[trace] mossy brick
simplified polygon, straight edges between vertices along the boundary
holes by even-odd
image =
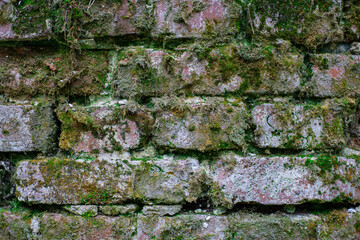
[[[312,76],[309,82],[305,84],[306,90],[306,94],[310,96],[326,98],[325,97],[354,96],[360,96],[360,55],[328,54],[311,54],[312,70]]]
[[[349,148],[350,147],[359,151],[360,151],[360,104],[357,108],[356,112],[354,113],[352,117],[352,121],[349,127],[349,131],[350,135],[348,141]]]
[[[343,117],[335,112],[331,107],[331,103],[325,102],[317,104],[301,104],[297,105],[284,102],[278,102],[274,103],[265,103],[257,106],[253,109],[251,114],[252,118],[252,122],[256,128],[254,132],[254,141],[258,147],[265,148],[294,149],[325,149],[330,150],[335,149],[339,149],[345,144],[344,127]]]
[[[0,52],[0,92],[9,97],[34,97],[40,95],[52,96],[57,95],[85,96],[92,95],[99,95],[106,90],[106,86],[108,70],[108,60],[107,53],[103,51],[99,51],[75,52],[65,48],[51,47],[4,47]]]
[[[41,212],[41,214],[33,214],[29,211],[20,211],[13,212],[7,211],[0,212],[0,227],[1,231],[0,236],[3,239],[16,239],[20,240],[33,239],[52,239],[56,240],[65,239],[133,239],[136,234],[136,218],[128,216],[113,217],[101,216],[92,217],[82,216],[75,216],[62,213]]]
[[[177,51],[139,47],[130,47],[118,52],[116,59],[113,65],[114,71],[112,85],[115,96],[126,98],[133,97],[138,98],[146,96],[182,95],[206,95],[211,96],[261,94],[292,94],[300,90],[301,77],[300,70],[304,62],[304,58],[300,53],[277,49],[273,46],[252,45],[247,43],[240,43],[217,47],[208,47],[195,44]]]
[[[47,40],[51,35],[50,16],[45,1],[39,0],[17,2],[13,1],[4,0],[0,2],[0,41],[32,41]]]
[[[180,212],[182,208],[182,205],[148,205],[143,207],[142,212],[144,215],[151,216],[172,216]]]
[[[345,40],[348,42],[356,41],[360,41],[360,22],[359,24],[360,18],[359,19],[360,13],[360,7],[357,1],[358,0],[347,0],[349,1],[344,1],[344,6],[343,10],[344,14],[345,29]]]
[[[163,0],[153,3],[154,10],[153,11],[155,23],[150,35],[156,38],[183,39],[187,39],[192,38],[213,40],[213,38],[219,38],[221,42],[229,36],[235,36],[239,31],[237,23],[237,19],[241,16],[242,12],[240,7],[236,1],[218,0],[189,0],[185,1],[175,0]]]
[[[57,126],[54,118],[52,105],[50,103],[42,102],[33,102],[33,105],[26,103],[14,105],[0,105],[0,152],[50,152],[56,148],[56,134]]]
[[[37,160],[23,161],[18,164],[16,171],[16,195],[19,200],[30,203],[45,204],[119,204],[134,200],[138,202],[166,204],[175,204],[194,201],[202,194],[202,186],[200,180],[203,176],[198,161],[194,159],[165,160],[151,161],[145,162],[141,161],[113,160],[92,160],[94,161],[63,159],[46,159],[44,160]]]
[[[346,209],[327,211],[316,213],[300,213],[290,214],[278,213],[266,214],[241,211],[224,216],[204,215],[187,213],[169,217],[154,216],[152,217],[143,215],[114,217],[102,216],[93,217],[79,216],[72,216],[62,213],[41,212],[41,214],[32,214],[29,210],[11,211],[1,208],[0,217],[0,237],[6,239],[30,239],[34,238],[47,239],[135,239],[142,240],[154,238],[159,239],[231,239],[279,239],[283,240],[290,239],[359,239],[359,231],[360,213],[348,213]]]
[[[358,174],[360,170],[358,166],[357,159],[324,155],[316,157],[243,157],[230,152],[222,155],[213,164],[209,164],[207,172],[208,176],[212,179],[209,192],[209,197],[214,204],[231,208],[237,204],[248,203],[255,203],[267,205],[277,205],[300,204],[310,202],[317,202],[321,203],[332,202],[340,203],[343,202],[360,203],[360,196],[359,179]]]
[[[217,216],[189,214],[182,214],[171,217],[153,216],[147,216],[139,215],[137,223],[137,239],[141,240],[150,239],[190,239],[230,239],[231,236],[229,232],[229,219],[225,216]]]
[[[257,39],[265,41],[278,39],[279,38],[289,40],[297,44],[302,44],[311,49],[315,49],[324,44],[340,42],[344,40],[344,28],[340,19],[342,15],[342,5],[344,1],[320,0],[304,0],[306,1],[294,0],[278,1],[274,0],[268,1],[262,0],[254,1],[249,0],[241,2],[247,13],[246,17],[248,34]]]
[[[99,210],[104,214],[109,216],[124,215],[134,214],[141,208],[136,204],[126,204],[122,205],[109,205],[99,206]]]
[[[133,149],[140,147],[146,140],[152,127],[153,122],[153,118],[150,112],[136,104],[131,107],[128,101],[114,101],[111,100],[94,103],[89,106],[83,106],[63,105],[57,112],[59,118],[62,123],[62,128],[59,145],[62,149],[69,150],[76,152],[90,152],[97,153],[119,151]]]
[[[134,198],[148,204],[182,204],[186,202],[194,202],[203,195],[203,183],[205,180],[204,172],[200,166],[198,160],[191,158],[182,159],[180,158],[165,157],[156,161],[156,159],[142,163],[135,169],[134,192]]]
[[[151,3],[149,7],[145,1],[137,0],[127,0],[115,1],[103,0],[101,1],[96,1],[91,4],[85,1],[69,2],[61,2],[58,7],[55,5],[56,13],[53,17],[54,24],[54,28],[57,34],[67,34],[69,43],[75,46],[79,43],[75,42],[80,39],[92,39],[102,37],[131,37],[143,35],[149,30],[153,22],[153,17],[151,14]],[[71,19],[65,17],[71,15]],[[83,31],[78,31],[80,29]]]
[[[94,204],[121,203],[131,198],[133,187],[134,173],[132,170],[132,165],[121,162],[102,161],[96,160],[92,161],[52,158],[54,159],[37,160],[25,161],[19,162],[16,171],[16,194],[19,200],[31,203],[52,204]]]
[[[245,148],[245,131],[247,128],[247,114],[246,105],[238,99],[228,99],[212,97],[193,97],[195,98],[177,99],[169,99],[165,98],[152,100],[158,107],[156,117],[155,127],[153,131],[153,141],[157,146],[169,149],[182,150],[191,150],[204,151],[237,148]]]

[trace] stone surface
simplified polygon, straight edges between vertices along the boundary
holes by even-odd
[[[348,148],[344,148],[341,153],[342,155],[347,156],[360,156],[360,151],[358,151]]]
[[[154,100],[156,106],[160,106],[156,116],[155,128],[153,132],[153,141],[160,147],[165,147],[171,149],[208,151],[209,150],[216,150],[245,147],[245,129],[248,127],[246,121],[247,117],[245,104],[237,99],[211,98],[212,97],[197,98],[188,98],[181,101],[174,99],[166,99],[168,98]]]
[[[151,237],[158,239],[168,239],[172,238],[189,239],[282,239],[359,239],[358,226],[360,219],[360,213],[347,213],[346,209],[342,210],[328,211],[317,214],[283,214],[279,213],[271,214],[240,212],[230,214],[226,216],[183,214],[172,217],[150,216],[139,215],[138,217],[130,216],[115,217],[99,216],[94,217],[70,216],[65,214],[44,212],[41,216],[32,215],[30,211],[24,210],[11,212],[5,209],[1,209],[0,216],[0,238],[5,239],[102,239],[151,239]]]
[[[203,176],[198,161],[190,158],[185,160],[179,159],[138,161],[116,160],[92,160],[94,161],[63,159],[55,159],[24,161],[20,162],[16,170],[16,193],[19,200],[31,203],[52,204],[116,204],[128,201],[135,200],[146,203],[151,202],[166,204],[175,204],[182,203],[186,201],[194,201],[199,197],[202,192],[200,180]]]
[[[134,214],[139,208],[139,206],[135,204],[128,204],[124,205],[113,205],[99,206],[99,210],[104,214],[106,215],[113,216],[129,214]]]
[[[154,15],[155,25],[151,32],[152,37],[160,37],[165,36],[169,38],[207,38],[210,40],[214,37],[225,37],[228,35],[235,35],[238,31],[235,21],[241,11],[235,2],[231,1],[207,0],[189,0],[185,1],[171,0],[161,0],[154,3]]]
[[[108,61],[107,54],[102,51],[90,52],[74,52],[64,48],[40,46],[36,47],[2,47],[0,54],[0,91],[10,97],[29,96],[46,95],[53,96],[58,94],[63,95],[68,95],[68,94],[81,96],[96,95],[103,93],[106,89],[106,85],[108,69]]]
[[[72,213],[77,215],[81,215],[89,217],[93,217],[97,215],[98,215],[98,206],[94,205],[67,205],[69,206],[64,206],[64,209]]]
[[[20,162],[16,170],[16,178],[17,180],[16,193],[19,200],[28,202],[44,204],[95,204],[120,203],[130,199],[133,193],[133,181],[135,176],[132,170],[132,164],[119,161],[100,161],[96,160],[92,161],[64,159],[55,159],[27,161]]]
[[[248,11],[248,22],[247,26],[248,33],[259,39],[264,38],[270,39],[279,38],[290,40],[295,43],[304,45],[309,48],[316,48],[320,45],[336,42],[341,42],[344,38],[344,30],[340,22],[339,18],[342,14],[342,5],[344,1],[322,0],[308,0],[295,2],[290,0],[283,2],[275,1],[259,0],[253,3],[245,0],[244,4]]]
[[[301,77],[300,68],[303,63],[303,56],[296,52],[282,52],[272,46],[256,46],[243,43],[215,48],[194,44],[187,48],[176,51],[151,49],[140,47],[129,47],[119,52],[114,63],[113,85],[116,97],[134,97],[193,94],[217,96],[231,93],[252,94],[261,93],[284,94],[291,94],[299,90]]]
[[[360,93],[360,56],[358,55],[325,54],[312,55],[313,68],[312,66],[312,76],[310,81],[307,86],[307,90],[310,95],[317,97],[335,97],[347,95],[350,96],[358,96]]]
[[[336,114],[330,107],[331,103],[326,102],[321,104],[315,105],[308,104],[296,105],[284,102],[278,102],[276,103],[267,103],[257,106],[253,109],[251,114],[252,118],[252,122],[256,127],[254,134],[255,136],[255,143],[262,148],[302,149],[340,148],[345,144],[344,135],[344,125],[342,117]]]
[[[134,189],[135,199],[139,199],[145,203],[166,204],[178,204],[188,202],[194,202],[203,194],[202,183],[205,177],[202,169],[199,164],[198,160],[192,158],[182,159],[177,159],[164,157],[163,159],[143,163],[135,170],[136,172],[134,184]]]
[[[62,123],[62,130],[59,143],[60,147],[67,150],[71,150],[75,152],[86,152],[99,153],[126,150],[138,148],[146,138],[153,124],[153,118],[151,114],[144,109],[137,105],[131,106],[127,105],[128,101],[119,101],[109,102],[105,101],[88,106],[83,106],[65,105],[58,112],[59,119]]]
[[[233,239],[244,239],[248,240],[253,239],[327,239],[325,238],[317,238],[323,233],[321,228],[325,225],[321,221],[321,217],[317,215],[307,214],[271,214],[266,216],[256,213],[240,213],[231,215],[230,228],[232,233]],[[340,228],[335,230],[340,230]]]
[[[72,216],[66,214],[56,213],[48,213],[46,212],[39,217],[31,215],[31,212],[15,212],[5,211],[0,213],[0,228],[1,230],[0,237],[2,239],[81,239],[133,239],[136,234],[136,219],[131,217],[114,217],[98,216],[94,217]]]
[[[145,206],[143,207],[142,212],[144,215],[151,216],[172,216],[180,212],[182,208],[182,205],[153,205],[149,206]]]
[[[360,30],[359,17],[360,7],[357,1],[355,0],[347,0],[349,1],[344,1],[344,8],[345,26],[345,35],[346,39],[348,42],[355,41],[360,41]]]
[[[174,217],[146,216],[139,216],[137,224],[137,239],[142,240],[154,238],[157,239],[165,239],[174,238],[187,239],[191,238],[200,239],[225,239],[229,238],[229,234],[228,229],[229,221],[227,217],[215,216],[210,216],[209,221],[207,215],[202,215],[182,214]]]
[[[21,2],[15,2],[8,0],[0,0],[0,41],[5,41],[14,40],[18,41],[31,40],[45,40],[49,37],[51,32],[50,25],[50,21],[46,12],[41,11],[45,5],[45,1]]]
[[[243,157],[231,153],[222,155],[214,164],[209,165],[207,172],[212,180],[210,194],[210,198],[217,205],[225,206],[231,208],[238,203],[255,203],[269,205],[298,204],[309,202],[341,202],[346,201],[356,203],[360,203],[360,193],[358,172],[360,171],[357,163],[354,159],[350,159],[343,157],[334,157],[325,155],[317,157],[263,157],[259,158]]]
[[[57,128],[53,114],[53,110],[50,103],[42,102],[35,102],[31,105],[27,103],[16,105],[0,105],[0,152],[26,152],[37,151],[48,152],[53,150],[56,146],[55,132]]]

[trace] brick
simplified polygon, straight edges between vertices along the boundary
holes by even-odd
[[[100,239],[149,239],[153,237],[158,239],[179,238],[187,239],[191,238],[200,239],[266,239],[270,238],[283,239],[356,239],[360,237],[357,228],[357,223],[360,219],[359,213],[348,213],[344,210],[336,210],[319,214],[300,213],[290,214],[278,213],[268,214],[241,212],[230,214],[226,216],[220,216],[193,214],[183,214],[171,217],[163,217],[159,216],[151,217],[140,214],[136,217],[130,216],[113,217],[99,216],[91,218],[79,216],[71,216],[66,214],[45,212],[39,216],[31,214],[29,210],[13,211],[3,210],[0,214],[0,237],[6,239],[29,239],[35,236],[42,239]]]
[[[297,105],[281,102],[274,103],[267,103],[257,106],[253,109],[251,114],[252,118],[252,122],[256,127],[254,134],[254,140],[257,145],[262,148],[299,149],[322,149],[333,148],[338,149],[342,147],[345,141],[344,136],[344,126],[343,119],[332,110],[327,102],[316,105],[307,104]]]
[[[198,161],[193,159],[179,160],[164,160],[141,162],[143,161],[99,160],[88,161],[82,160],[60,159],[48,159],[46,160],[36,160],[20,162],[16,170],[16,194],[18,199],[29,203],[52,204],[115,204],[122,203],[133,200],[146,203],[152,202],[166,204],[175,204],[182,203],[186,201],[194,201],[199,197],[202,192],[199,180],[203,177],[201,173]]]
[[[115,96],[124,98],[135,97],[194,94],[203,95],[220,96],[233,93],[238,94],[292,94],[300,89],[301,76],[299,72],[303,62],[303,56],[298,53],[282,53],[277,49],[271,49],[272,57],[264,58],[265,47],[253,47],[242,44],[213,48],[204,47],[195,44],[187,48],[176,51],[170,51],[151,49],[140,47],[130,47],[118,53],[114,66],[113,87]]]
[[[58,113],[59,118],[62,123],[62,130],[60,140],[60,147],[67,150],[71,150],[77,152],[90,152],[99,153],[126,150],[138,148],[145,139],[151,129],[153,123],[153,119],[151,114],[138,106],[134,106],[134,109],[130,109],[127,105],[128,101],[115,101],[107,103],[107,102],[96,103],[90,106],[82,106],[64,105]]]
[[[298,44],[302,44],[309,48],[316,48],[321,45],[336,42],[341,42],[344,38],[344,30],[338,19],[342,14],[342,5],[344,1],[337,1],[329,0],[321,1],[317,0],[315,1],[307,0],[295,3],[290,1],[285,4],[277,1],[270,1],[260,0],[253,4],[247,4],[248,20],[247,28],[248,33],[261,40],[261,38],[274,39],[279,38],[291,41]]]
[[[325,54],[315,54],[311,56],[311,60],[314,64],[312,68],[312,76],[310,81],[307,86],[307,90],[309,95],[317,97],[328,97],[351,96],[358,96],[360,93],[360,56],[358,55]]]
[[[247,113],[245,104],[236,99],[230,99],[206,97],[204,98],[189,98],[182,100],[160,99],[154,100],[155,104],[160,106],[157,112],[155,126],[153,133],[153,141],[160,147],[164,147],[169,149],[205,151],[245,147],[245,136]]]
[[[360,151],[360,106],[358,106],[357,109],[352,117],[353,121],[351,123],[349,127],[350,137],[349,135],[348,145],[352,148],[357,150]]]
[[[309,202],[341,202],[345,201],[354,203],[358,203],[360,199],[359,179],[357,175],[360,170],[355,160],[342,157],[338,157],[325,155],[317,157],[244,157],[230,153],[221,156],[213,165],[209,166],[208,174],[212,180],[211,188],[210,192],[212,201],[217,204],[230,208],[239,203],[255,203],[269,205],[299,204]]]
[[[182,208],[182,205],[152,205],[148,206],[144,206],[142,210],[142,213],[145,215],[150,215],[166,216],[164,215],[172,216],[180,212]]]
[[[240,10],[237,4],[232,1],[206,0],[189,0],[185,1],[171,0],[161,0],[154,3],[154,15],[155,25],[151,32],[152,37],[159,37],[166,36],[169,38],[210,38],[214,36],[222,36],[233,35],[239,31],[235,23],[235,19],[239,17]]]
[[[122,215],[135,214],[136,211],[139,210],[140,207],[138,205],[134,204],[126,204],[124,205],[111,205],[99,206],[99,210],[104,214],[110,216]]]
[[[26,2],[20,2],[16,3],[8,0],[0,0],[0,41],[22,41],[47,40],[51,33],[50,23],[48,12],[43,11],[45,6],[45,2],[35,1],[27,5],[26,6]]]
[[[72,52],[66,49],[46,47],[11,47],[0,50],[0,91],[10,97],[48,95],[48,96],[61,95],[76,95],[80,96],[97,95],[103,93],[106,89],[106,78],[108,71],[108,60],[107,53],[100,51],[93,52],[91,51],[79,53]]]
[[[228,230],[229,222],[228,217],[187,214],[183,214],[172,217],[159,217],[139,216],[137,224],[137,239],[142,240],[154,238],[160,239],[177,238],[190,239],[188,238],[203,239],[226,239],[230,236]]]
[[[46,103],[34,103],[34,105],[29,105],[25,104],[19,105],[0,105],[0,152],[35,152],[39,151],[46,152],[52,151],[56,146],[56,131],[57,127],[55,121],[51,105]]]
[[[46,212],[38,216],[33,216],[30,211],[18,211],[15,213],[9,211],[5,211],[0,214],[0,230],[1,228],[0,238],[5,239],[30,239],[35,237],[42,239],[54,239],[58,240],[63,239],[134,239],[133,236],[136,235],[136,219],[128,216],[126,217],[121,216],[117,217],[98,216],[91,218],[80,216],[72,216],[67,214]]]
[[[350,0],[348,1],[344,1],[344,7],[345,33],[345,39],[347,42],[358,41],[360,40],[360,34],[359,15],[360,7],[357,3],[356,0]]]

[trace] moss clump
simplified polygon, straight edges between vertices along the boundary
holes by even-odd
[[[309,158],[306,159],[305,164],[306,167],[310,167],[317,166],[319,169],[320,167],[320,172],[321,174],[325,174],[326,172],[330,172],[334,169],[338,168],[338,167],[341,163],[336,156],[325,155],[321,155],[315,159]]]

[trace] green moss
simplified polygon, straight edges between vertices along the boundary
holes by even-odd
[[[320,172],[321,174],[325,174],[327,172],[331,172],[335,167],[335,169],[341,164],[337,158],[336,156],[324,155],[322,155],[316,158],[317,159],[312,160],[312,158],[307,158],[305,162],[305,166],[310,168],[314,166],[317,166],[319,169],[320,167]]]

